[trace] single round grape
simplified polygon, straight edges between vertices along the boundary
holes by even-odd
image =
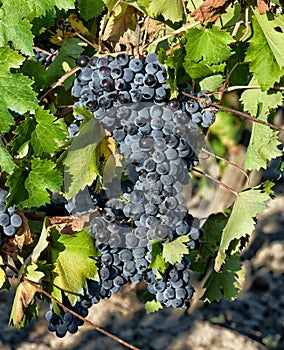
[[[23,222],[23,220],[21,216],[18,214],[16,213],[12,215],[10,219],[11,225],[12,225],[17,228],[21,226]]]
[[[10,217],[7,213],[3,212],[5,213],[1,213],[0,216],[0,225],[4,227],[8,226],[10,223]]]
[[[143,61],[137,58],[132,58],[134,59],[131,59],[129,63],[129,67],[132,71],[136,73],[141,71],[143,68]]]
[[[89,62],[89,57],[85,55],[80,56],[77,60],[77,65],[82,68],[87,66]]]
[[[127,54],[123,53],[119,53],[116,57],[116,60],[119,66],[123,67],[127,65],[129,61],[129,56]]]

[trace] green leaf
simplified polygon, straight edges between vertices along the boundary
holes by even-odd
[[[37,105],[37,100],[35,92],[32,90],[31,86],[33,82],[27,77],[19,73],[11,73],[10,68],[19,68],[24,58],[16,52],[7,47],[2,47],[0,50],[0,84],[1,88],[0,105],[0,132],[8,132],[10,127],[14,122],[13,118],[9,112],[11,110],[21,114],[23,114],[29,111],[34,112]]]
[[[16,49],[27,55],[33,56],[33,51],[32,47],[33,43],[33,36],[31,32],[32,24],[29,22],[36,17],[44,16],[47,11],[55,9],[55,5],[59,9],[69,9],[74,8],[74,0],[48,0],[50,1],[32,0],[28,1],[16,0],[12,1],[8,0],[3,0],[1,9],[0,34],[0,46],[4,46],[10,41],[12,42]]]
[[[217,64],[225,61],[229,58],[231,54],[231,50],[229,46],[233,41],[233,38],[226,32],[220,28],[215,27],[209,28],[204,27],[200,29],[192,28],[187,31],[186,37],[187,41],[186,46],[187,55],[188,59],[197,63],[202,59],[209,65],[213,64]]]
[[[245,163],[245,169],[250,170],[259,170],[261,167],[265,169],[267,166],[267,162],[276,157],[281,156],[282,152],[277,147],[281,144],[278,138],[278,132],[271,129],[267,126],[255,123],[253,125],[250,142],[247,151]],[[282,104],[282,95],[280,91],[262,91],[259,89],[248,89],[241,95],[241,99],[244,105],[244,109],[261,120],[266,121],[270,112]],[[249,85],[256,85],[256,79],[254,76]]]
[[[222,272],[218,273],[216,271],[212,271],[205,283],[203,287],[207,289],[206,290],[201,298],[203,300],[209,302],[215,301],[219,302],[224,295],[228,300],[232,301],[236,299],[238,292],[241,288],[240,282],[244,280],[245,274],[241,267],[240,261],[240,257],[237,253],[229,258],[222,268]]]
[[[23,67],[22,72],[29,77],[35,81],[35,87],[37,91],[44,88],[48,87],[48,71],[44,65],[40,62],[38,61],[36,62],[32,60],[26,60],[23,65]]]
[[[257,80],[262,89],[266,90],[271,87],[277,82],[279,82],[284,73],[283,71],[284,63],[284,45],[279,44],[284,41],[284,20],[283,16],[276,17],[272,20],[268,20],[268,14],[260,15],[258,9],[254,10],[254,15],[252,19],[253,31],[253,35],[250,40],[250,45],[247,52],[245,60],[250,61],[250,71],[254,73]],[[276,29],[280,28],[281,32],[277,31]]]
[[[60,192],[62,183],[62,178],[61,174],[54,169],[56,165],[50,160],[42,160],[38,158],[33,158],[31,164],[31,170],[25,182],[25,188],[28,192],[29,198],[20,203],[23,208],[40,207],[40,206],[50,202],[50,195],[48,191],[55,192]]]
[[[96,1],[95,5],[93,0],[78,0],[78,6],[82,17],[87,21],[92,18],[95,18],[99,16],[103,11],[105,7],[105,5],[103,1],[101,0],[96,0]]]
[[[80,56],[83,51],[86,44],[79,39],[74,37],[68,38],[64,40],[61,48],[59,53],[54,60],[50,65],[48,69],[48,82],[49,84],[55,81],[67,72],[66,71],[65,66],[69,67],[70,69],[76,66],[76,59]]]
[[[152,268],[157,270],[162,274],[164,274],[166,272],[168,265],[162,255],[162,246],[160,241],[151,241],[151,247],[152,245],[151,252],[151,262],[149,266],[149,268]]]
[[[6,172],[9,174],[11,174],[16,166],[12,157],[9,153],[3,142],[1,138],[0,139],[0,168],[1,170]]]
[[[226,251],[229,247],[230,243],[235,239],[239,239],[247,234],[249,235],[253,232],[255,225],[254,217],[259,214],[265,210],[267,206],[265,203],[269,198],[269,195],[267,193],[263,193],[258,189],[255,188],[242,192],[238,195],[237,199],[233,207],[232,212],[226,225],[222,233],[222,237],[220,245],[217,256],[215,260],[215,271],[219,272],[226,259]]]
[[[159,302],[155,300],[150,300],[152,301],[146,301],[145,303],[145,307],[146,313],[147,315],[157,311],[161,309],[163,309],[163,307],[160,302]]]
[[[191,264],[191,270],[204,274],[208,265],[208,259],[213,259],[219,247],[222,235],[222,232],[228,220],[228,217],[222,213],[216,214],[211,214],[207,220],[202,228],[203,229],[202,242],[199,249],[190,252],[189,257]]]
[[[64,180],[64,184],[66,196],[69,199],[79,191],[84,189],[86,185],[91,185],[99,174],[99,170],[97,166],[96,153],[96,148],[100,141],[104,138],[105,134],[95,119],[92,119],[81,128],[80,133],[74,140],[71,145],[65,161]]]
[[[29,117],[28,117],[20,123],[13,132],[16,136],[14,137],[10,143],[10,145],[12,148],[12,152],[15,154],[20,154],[21,152],[25,152],[25,148],[29,145],[31,139],[31,135],[33,131],[35,128],[35,123],[33,119]]]
[[[14,204],[18,205],[21,201],[22,202],[28,198],[28,193],[26,189],[25,188],[25,182],[28,176],[28,173],[26,169],[22,168],[15,168],[13,172],[8,178],[6,182],[6,186],[9,187],[9,195],[7,199],[7,206],[13,205]]]
[[[201,90],[215,91],[216,89],[220,88],[223,84],[223,76],[219,74],[211,76],[205,78],[200,81],[200,86]]]
[[[169,264],[174,264],[178,262],[181,262],[183,255],[188,254],[189,251],[187,246],[184,244],[190,241],[188,236],[181,236],[170,242],[163,243],[163,257],[165,261],[171,263]]]
[[[91,258],[97,255],[94,244],[94,240],[88,232],[84,231],[79,232],[72,236],[66,235],[60,235],[57,230],[53,229],[51,232],[51,237],[52,241],[49,249],[51,262],[54,267],[52,271],[54,277],[53,280],[53,288],[52,295],[58,297],[60,296],[59,300],[62,301],[62,295],[57,292],[60,291],[64,291],[64,294],[69,298],[70,302],[74,305],[80,293],[82,293],[84,287],[86,287],[86,278],[93,279],[97,277],[97,269],[95,260]]]
[[[156,1],[151,1],[149,8],[150,11],[156,16],[161,15],[163,16],[165,20],[169,20],[173,22],[178,22],[182,20],[184,15],[183,6],[182,0],[154,0]]]
[[[268,161],[272,159],[282,155],[284,153],[277,148],[281,143],[278,138],[278,132],[272,130],[266,126],[254,122],[252,130],[251,139],[247,151],[244,168],[247,170],[260,170],[260,168],[266,169]],[[260,120],[267,121],[267,117],[262,114],[259,118]]]
[[[55,117],[46,110],[40,107],[36,110],[35,116],[34,116],[37,123],[35,130],[31,133],[31,144],[34,150],[34,154],[41,156],[44,152],[51,153],[59,150],[60,146],[62,146],[67,136],[66,125],[62,119],[56,120],[55,121]]]

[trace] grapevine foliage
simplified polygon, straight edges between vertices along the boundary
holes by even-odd
[[[46,2],[38,1],[2,0],[0,9],[0,187],[0,289],[9,288],[8,268],[18,276],[18,286],[11,312],[10,324],[21,327],[38,314],[36,299],[46,299],[53,305],[47,315],[49,329],[61,337],[68,331],[74,334],[82,323],[70,310],[85,318],[91,305],[108,298],[126,283],[137,283],[144,279],[146,284],[145,305],[147,313],[171,306],[187,308],[194,291],[189,282],[189,270],[208,276],[202,300],[211,302],[225,297],[232,301],[236,298],[244,277],[239,257],[255,226],[255,217],[265,209],[267,200],[272,196],[272,183],[265,183],[238,193],[233,204],[222,213],[211,213],[201,229],[200,222],[184,209],[185,186],[194,178],[203,186],[203,180],[194,175],[198,167],[200,140],[206,137],[219,157],[225,156],[233,145],[241,143],[242,133],[252,122],[244,166],[246,172],[267,168],[271,160],[284,154],[274,116],[283,103],[284,59],[284,23],[283,10],[277,1],[253,2],[220,1],[217,8],[212,0],[201,1],[163,0],[93,1],[54,0]],[[223,170],[228,164],[220,162],[218,166]]]

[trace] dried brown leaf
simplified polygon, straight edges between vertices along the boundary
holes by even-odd
[[[49,229],[53,227],[54,227],[63,234],[67,234],[71,235],[77,232],[82,231],[85,227],[89,226],[90,221],[92,217],[97,212],[96,210],[93,212],[78,216],[74,216],[58,217],[49,218],[50,224]]]
[[[136,14],[138,10],[131,6],[123,3],[119,3],[115,8],[111,16],[107,22],[105,28],[104,26],[103,32],[101,37],[103,41],[107,41],[113,44],[118,43],[123,34],[129,29],[135,30],[137,23],[137,19]]]
[[[258,0],[257,3],[258,8],[261,15],[266,13],[268,10],[269,12],[270,2],[269,0]]]
[[[13,325],[17,327],[20,327],[24,318],[26,308],[34,301],[34,297],[37,290],[34,286],[30,284],[27,280],[23,280],[18,286],[14,300],[14,301],[10,318],[10,325]]]
[[[226,9],[230,4],[234,2],[234,0],[205,0],[201,6],[191,13],[191,17],[194,17],[195,22],[196,21],[204,22],[210,19],[210,23],[216,21],[219,16],[224,13]]]

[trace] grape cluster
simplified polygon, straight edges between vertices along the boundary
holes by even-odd
[[[0,246],[4,243],[6,239],[11,237],[14,236],[18,228],[22,226],[23,221],[22,218],[16,211],[17,210],[15,206],[11,206],[6,209],[6,199],[9,193],[5,190],[4,189],[0,189]]]
[[[188,251],[196,249],[201,232],[199,221],[188,212],[184,195],[186,186],[190,183],[189,173],[198,163],[197,151],[203,140],[202,134],[199,130],[200,125],[205,128],[209,127],[214,120],[215,110],[210,107],[211,101],[205,90],[195,95],[190,91],[186,91],[191,97],[181,94],[176,100],[169,100],[169,87],[166,83],[167,73],[156,54],[150,54],[143,60],[121,53],[114,57],[110,56],[94,57],[81,56],[77,63],[81,70],[72,87],[72,95],[80,99],[73,107],[86,107],[102,127],[107,130],[115,142],[121,158],[123,172],[104,185],[104,190],[97,194],[87,187],[76,194],[66,205],[66,209],[73,215],[96,211],[90,222],[91,232],[100,255],[97,259],[99,281],[87,281],[87,289],[72,309],[77,309],[85,315],[87,307],[109,298],[128,282],[137,283],[144,279],[148,291],[162,306],[187,309],[193,293],[188,270],[190,262],[186,255],[182,256],[182,261],[169,266],[161,276],[151,265],[153,240],[163,243],[172,241],[180,236],[189,236]],[[68,330],[72,333],[80,322],[63,310],[60,318],[52,311],[48,311],[49,328],[59,336],[64,336]],[[76,122],[69,126],[70,138],[79,134],[79,128],[84,116],[75,113]]]

